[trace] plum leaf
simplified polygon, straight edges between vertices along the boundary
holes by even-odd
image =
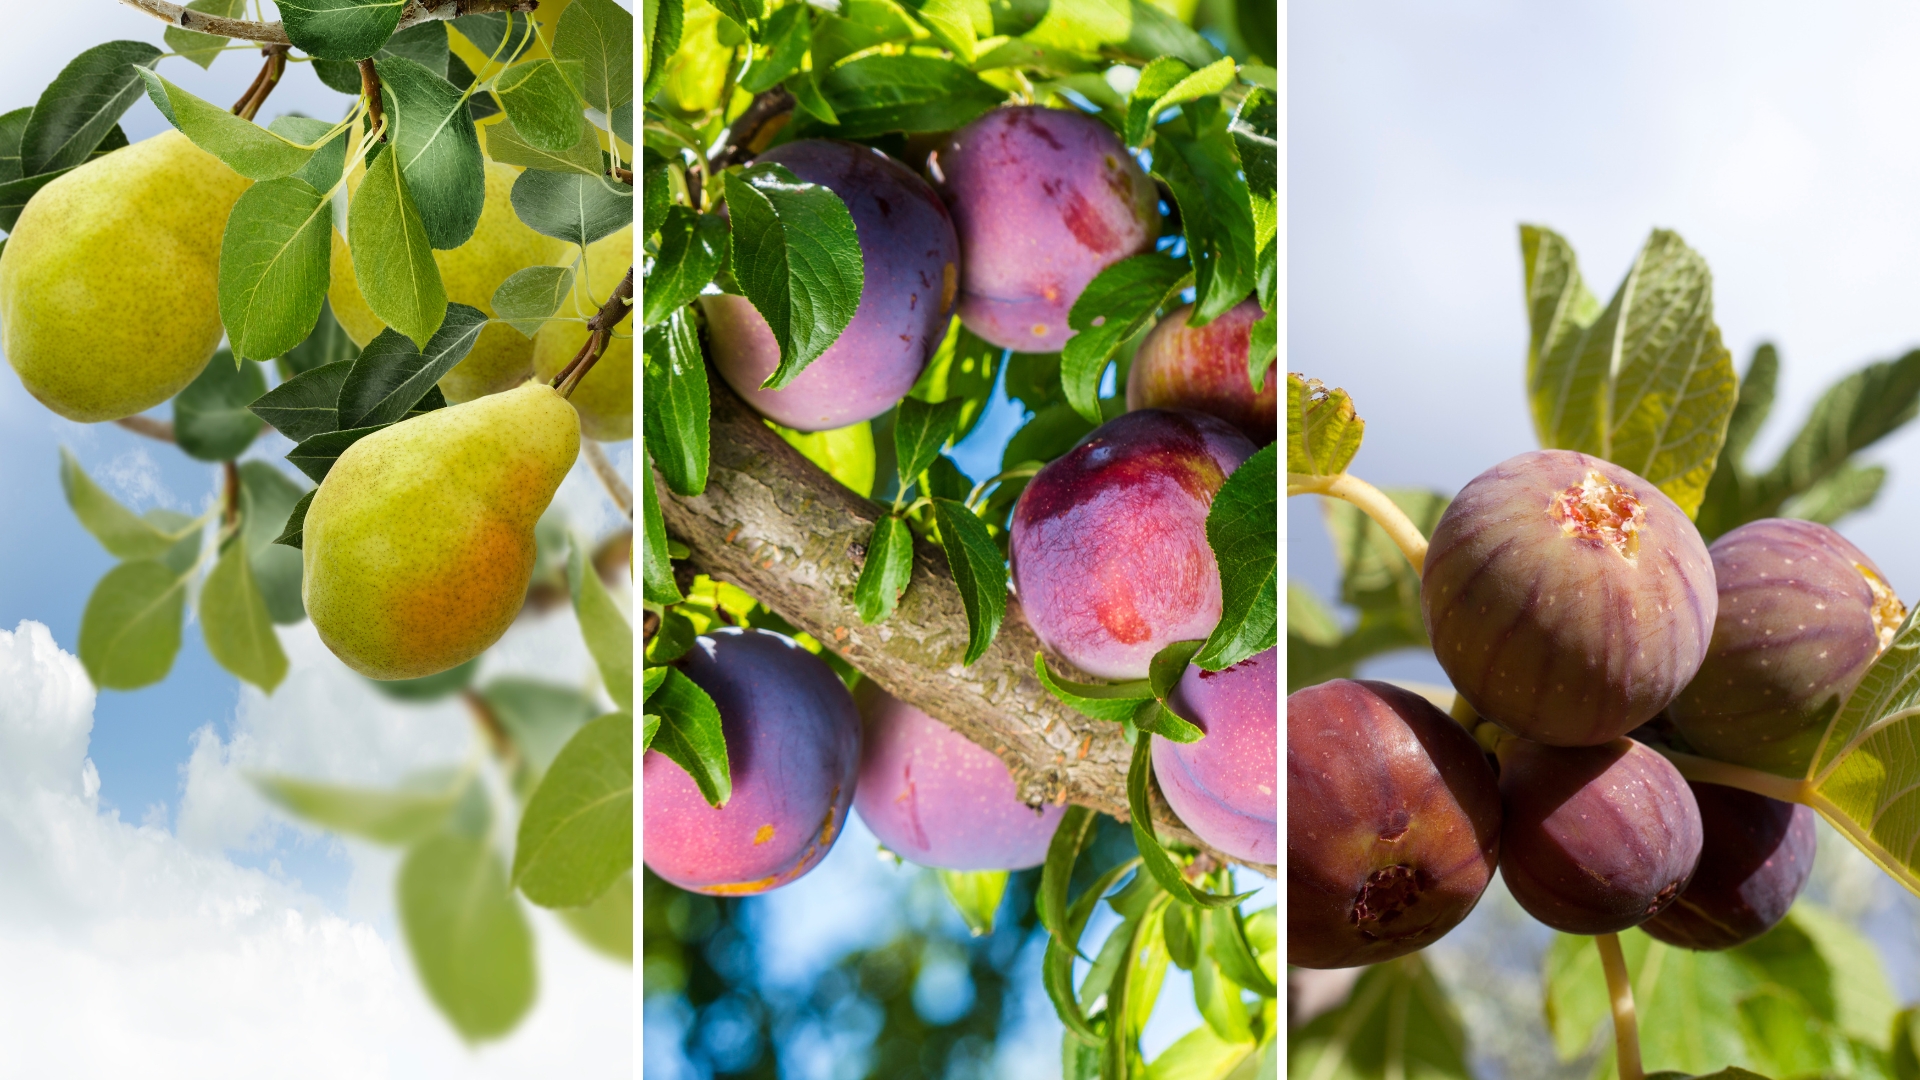
[[[439,327],[447,308],[447,299],[425,226],[404,176],[399,149],[394,142],[380,144],[351,203],[348,216],[348,240],[357,281],[369,309],[388,326],[423,346]],[[550,175],[528,172],[515,184],[515,192],[528,176]]]
[[[763,389],[783,389],[839,338],[856,313],[865,282],[863,260],[853,220],[841,198],[824,186],[802,182],[782,165],[765,163],[725,174],[724,184],[731,225],[730,266],[741,289],[767,323],[780,347],[780,364],[762,385]]]
[[[1363,1077],[1394,1075],[1471,1080],[1465,1031],[1458,1012],[1420,954],[1413,954],[1366,968],[1343,1003],[1287,1035],[1287,1071],[1289,1075],[1339,1075]]]
[[[936,873],[949,900],[966,923],[972,936],[979,937],[992,932],[996,912],[1004,893],[1008,877],[1007,870],[961,871],[939,869]]]
[[[894,423],[894,440],[897,466],[903,491],[922,472],[930,467],[957,430],[963,403],[958,399],[932,403],[909,397],[899,402]]]
[[[1128,778],[1128,798],[1130,826],[1144,866],[1152,878],[1179,902],[1206,908],[1233,907],[1255,893],[1251,890],[1235,894],[1217,894],[1193,887],[1159,841],[1153,829],[1147,790],[1152,769],[1150,745],[1154,734],[1142,729],[1135,740]]]
[[[519,826],[511,880],[530,900],[545,907],[579,907],[592,903],[632,868],[633,793],[633,722],[630,713],[620,712],[600,717],[580,729],[555,758],[529,800]]]
[[[958,129],[1003,101],[1007,95],[959,64],[943,58],[915,55],[870,54],[827,71],[822,78],[814,68],[820,90],[840,122],[831,135],[847,138],[861,138],[891,132],[938,132]],[[807,120],[808,129],[822,126],[815,121]]]
[[[1155,120],[1168,110],[1183,103],[1218,94],[1234,82],[1236,65],[1230,56],[1196,70],[1176,57],[1163,56],[1152,61],[1143,69],[1128,102],[1125,137],[1128,145],[1139,146],[1144,142]],[[1251,166],[1247,172],[1250,178],[1255,174]]]
[[[501,1036],[512,1029],[532,1006],[535,992],[534,948],[531,930],[510,889],[505,865],[486,839],[447,830],[413,846],[399,870],[396,902],[402,929],[421,981],[433,1002],[467,1040]]]
[[[332,220],[328,198],[298,177],[286,176],[253,185],[243,192],[230,213],[221,246],[218,279],[219,309],[234,353],[247,359],[268,360],[285,354],[306,339],[317,324],[328,286],[331,257]]]
[[[1154,173],[1169,185],[1180,211],[1195,275],[1195,302],[1189,325],[1199,327],[1231,309],[1256,288],[1258,247],[1249,189],[1234,144],[1226,135],[1215,108],[1213,120],[1195,135],[1184,124],[1170,123],[1156,131]],[[1198,106],[1213,103],[1205,101],[1184,105],[1189,123],[1202,112]]]
[[[669,62],[678,49],[684,26],[684,0],[658,0],[658,3],[644,4],[642,91],[640,95],[642,100],[651,100],[662,86],[669,71]]]
[[[1270,443],[1240,465],[1224,482],[1208,514],[1206,532],[1219,568],[1222,592],[1222,617],[1192,662],[1208,670],[1221,670],[1276,645],[1278,606],[1277,549],[1277,449]]]
[[[1194,279],[1189,264],[1158,252],[1129,257],[1104,268],[1078,297],[1068,313],[1068,324],[1076,333],[1065,343],[1060,362],[1060,380],[1067,402],[1082,417],[1098,425],[1102,419],[1098,390],[1102,374],[1118,349],[1142,329]]]
[[[1582,283],[1572,249],[1562,237],[1539,226],[1521,227],[1530,332],[1526,383],[1537,434],[1542,447],[1577,450],[1610,461],[1654,483],[1692,518],[1701,504],[1736,402],[1737,388],[1732,360],[1713,317],[1712,278],[1705,261],[1672,231],[1654,230],[1607,307],[1601,309]]]
[[[697,337],[685,310],[674,310],[663,323],[645,329],[642,341],[644,436],[646,449],[669,489],[683,496],[699,495],[706,488],[710,450],[710,402],[705,365]]]
[[[1040,682],[1055,698],[1081,714],[1092,719],[1120,722],[1129,721],[1146,704],[1154,702],[1154,693],[1148,680],[1134,680],[1117,683],[1098,684],[1073,682],[1055,676],[1046,663],[1043,653],[1035,652],[1035,672]]]
[[[640,479],[644,532],[642,562],[642,586],[644,599],[650,603],[668,605],[679,603],[684,597],[672,575],[670,557],[664,523],[648,451],[643,446]]]
[[[659,688],[643,699],[648,711],[660,718],[659,728],[651,740],[650,748],[666,755],[690,775],[709,804],[716,807],[724,806],[732,793],[728,754],[717,707],[707,692],[676,669],[668,668]]]
[[[728,228],[725,220],[717,214],[702,214],[685,206],[673,205],[666,211],[665,220],[659,225],[660,239],[658,253],[646,275],[643,302],[643,326],[652,326],[699,295],[725,262],[728,246]]]
[[[930,402],[960,400],[962,405],[959,423],[952,437],[956,441],[965,437],[984,414],[993,394],[1003,348],[992,345],[966,329],[956,315],[951,322],[947,332],[914,386],[909,392],[910,397]]]
[[[854,597],[862,622],[869,624],[885,621],[910,582],[913,555],[911,532],[903,519],[890,514],[878,519],[868,541],[864,563],[855,587]]]
[[[1007,598],[1007,572],[1003,556],[980,518],[962,503],[954,499],[935,497],[933,501],[933,513],[944,549],[967,616],[969,640],[962,663],[970,665],[984,655],[996,636],[1005,615]]]

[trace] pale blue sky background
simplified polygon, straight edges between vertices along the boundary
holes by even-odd
[[[1784,366],[1774,417],[1755,446],[1768,463],[1824,388],[1844,373],[1920,345],[1920,66],[1920,9],[1904,4],[1583,2],[1341,3],[1294,0],[1289,19],[1288,368],[1349,389],[1369,428],[1352,471],[1375,483],[1456,491],[1482,469],[1535,445],[1522,388],[1526,341],[1517,224],[1542,223],[1570,238],[1593,292],[1609,297],[1651,227],[1675,228],[1713,267],[1717,320],[1742,369],[1760,341],[1778,343]],[[1466,1006],[1488,1075],[1547,1077],[1556,1068],[1540,1042],[1538,955],[1547,937],[1495,887],[1467,924],[1431,951],[1444,977],[1482,989]],[[1861,920],[1879,944],[1902,1000],[1920,998],[1915,902],[1827,834],[1811,894]],[[1892,471],[1878,506],[1841,527],[1877,561],[1909,604],[1920,599],[1920,432],[1910,428],[1865,455]],[[1289,501],[1288,573],[1333,598],[1338,574],[1313,500]],[[1432,657],[1406,654],[1365,666],[1366,675],[1441,681]]]

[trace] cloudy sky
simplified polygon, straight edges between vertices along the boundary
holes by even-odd
[[[69,447],[102,486],[137,510],[159,505],[198,513],[215,489],[215,470],[114,427],[64,422],[29,398],[9,371],[0,371],[0,1015],[6,1015],[8,1065],[23,1075],[201,1077],[631,1076],[634,995],[631,968],[593,955],[544,912],[534,911],[541,997],[525,1024],[506,1041],[471,1051],[433,1011],[417,984],[392,912],[394,854],[304,829],[268,808],[244,778],[247,771],[273,771],[353,784],[389,784],[411,769],[459,763],[475,752],[471,721],[456,707],[406,708],[390,703],[331,656],[306,624],[279,631],[293,669],[270,699],[215,667],[192,621],[169,679],[144,691],[95,693],[74,653],[85,597],[113,562],[67,511],[57,480],[59,446]],[[114,38],[161,42],[161,23],[109,0],[11,7],[0,53],[0,112],[31,104],[66,61],[89,46]],[[510,672],[587,684],[592,667],[568,612],[519,625],[490,653],[481,677]],[[208,74],[177,59],[161,64],[167,78],[214,102],[236,99],[259,66],[255,54],[225,54]],[[296,64],[261,116],[291,110],[332,118],[345,102]],[[592,536],[614,529],[611,507],[582,467],[559,496],[573,526]],[[165,123],[143,98],[122,122],[134,141],[160,131]],[[280,464],[288,443],[269,436],[248,455]],[[630,451],[623,443],[613,455],[630,474]]]

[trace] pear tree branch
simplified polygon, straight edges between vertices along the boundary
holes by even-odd
[[[368,118],[369,130],[378,132],[380,141],[388,141],[383,121],[382,84],[372,59],[363,59],[357,63],[362,85],[362,93],[368,103]]]
[[[289,46],[277,45],[267,45],[260,52],[267,58],[261,70],[242,96],[230,109],[231,113],[252,121],[284,73]]]
[[[154,440],[169,443],[176,443],[173,426],[170,422],[156,419],[141,415],[135,415],[114,420],[117,425],[133,432]]]
[[[184,29],[218,36],[267,44],[292,45],[282,23],[226,18],[190,10],[183,5],[162,0],[119,0],[123,4]],[[466,15],[493,12],[511,12],[530,13],[538,7],[537,0],[458,0],[432,5],[416,0],[409,0],[396,30],[435,20],[448,20]]]
[[[915,541],[911,584],[888,620],[869,626],[859,618],[853,595],[874,525],[888,510],[838,483],[786,443],[709,369],[711,454],[708,486],[700,496],[678,496],[660,485],[666,530],[690,549],[689,567],[739,587],[818,640],[898,698],[932,715],[1007,762],[1022,798],[1031,804],[1077,803],[1124,820],[1127,816],[1127,776],[1132,752],[1118,724],[1087,718],[1051,697],[1035,677],[1034,658],[1041,647],[1013,595],[995,644],[971,667],[961,663],[969,641],[966,614],[943,552],[923,539]],[[1150,791],[1157,830],[1170,839],[1208,850],[1168,809],[1157,788]],[[1069,678],[1086,678],[1070,666],[1049,658]],[[1254,866],[1271,877],[1275,867]],[[1220,862],[1239,862],[1213,853]]]
[[[627,316],[631,309],[634,285],[631,265],[621,282],[598,311],[586,322],[590,334],[578,353],[554,378],[551,385],[568,398],[604,353],[613,331]]]

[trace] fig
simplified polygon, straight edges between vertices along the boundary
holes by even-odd
[[[1672,904],[1640,927],[1659,941],[1695,950],[1720,950],[1737,946],[1760,936],[1783,919],[1811,875],[1817,840],[1814,812],[1809,808],[1723,785],[1691,783],[1704,828],[1704,843],[1695,876]]]

